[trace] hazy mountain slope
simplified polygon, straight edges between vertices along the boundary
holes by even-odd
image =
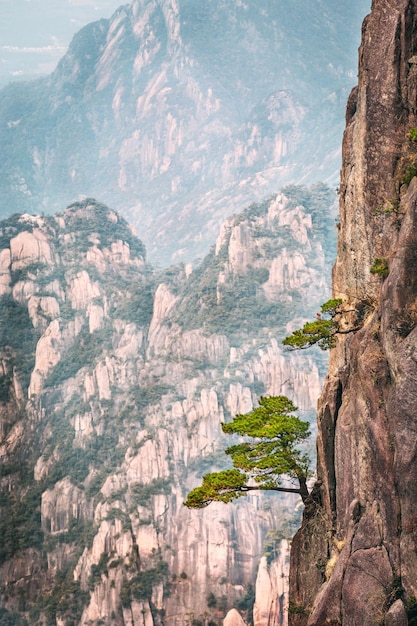
[[[314,409],[324,363],[322,355],[283,354],[280,341],[287,325],[300,324],[299,317],[315,312],[326,289],[330,265],[323,248],[335,234],[332,192],[320,186],[311,189],[293,188],[227,221],[214,249],[195,271],[180,265],[157,275],[144,259],[144,247],[117,213],[92,200],[76,203],[54,217],[15,216],[1,223],[0,286],[2,316],[0,322],[1,493],[0,500],[0,598],[2,607],[31,624],[181,625],[194,619],[220,624],[228,609],[247,606],[243,600],[249,584],[254,582],[267,531],[291,523],[295,500],[255,495],[231,505],[213,505],[202,511],[191,511],[182,506],[185,495],[206,471],[225,466],[220,423],[239,412],[249,411],[260,394],[289,394],[305,416]],[[258,586],[266,585],[266,562]],[[268,554],[274,553],[275,543],[269,539]]]
[[[353,81],[359,23],[370,3],[364,0],[340,6],[330,1],[250,2],[213,0],[204,3],[187,0],[136,1],[119,9],[110,20],[101,20],[82,29],[74,38],[69,50],[49,79],[31,83],[12,85],[0,91],[0,140],[3,175],[0,182],[1,212],[2,216],[18,211],[55,210],[84,194],[99,198],[120,208],[141,233],[152,259],[165,263],[173,257],[189,259],[207,248],[225,217],[243,205],[276,191],[284,182],[334,180],[339,167],[339,150],[344,100]]]
[[[119,0],[97,0],[93,2],[85,1],[63,0],[58,3],[53,0],[2,0],[1,7],[0,36],[0,85],[4,86],[12,80],[28,80],[51,73],[67,49],[72,37],[82,26],[101,17],[109,17],[120,4]]]

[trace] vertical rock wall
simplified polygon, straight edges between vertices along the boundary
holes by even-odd
[[[360,330],[337,336],[336,347],[332,350],[328,375],[319,404],[318,419],[318,479],[310,506],[306,508],[303,525],[292,545],[290,623],[294,625],[352,625],[407,624],[413,615],[417,586],[416,528],[415,519],[417,456],[417,367],[416,363],[417,247],[417,145],[409,131],[417,125],[417,3],[409,0],[373,0],[371,14],[365,19],[359,56],[359,83],[348,101],[340,192],[340,228],[337,259],[333,276],[333,295],[344,300],[348,308],[355,309]]]

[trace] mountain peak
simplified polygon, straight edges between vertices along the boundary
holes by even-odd
[[[356,31],[354,25],[368,0],[361,0],[348,7],[324,3],[242,2],[171,0],[136,1],[117,10],[110,20],[101,20],[84,28],[77,35],[55,71],[47,80],[12,86],[0,92],[0,144],[4,172],[0,182],[0,213],[56,211],[81,195],[98,198],[122,212],[139,231],[152,259],[168,265],[173,259],[189,261],[205,252],[218,233],[219,224],[243,205],[258,202],[288,182],[333,181],[338,170],[343,94],[351,87],[353,61],[347,46]]]
[[[301,410],[312,417],[324,361],[317,353],[305,359],[296,354],[284,355],[279,339],[290,321],[305,314],[307,303],[315,311],[330,268],[322,247],[335,233],[332,211],[334,191],[321,187],[292,188],[230,219],[220,242],[191,273],[182,264],[159,272],[146,265],[138,242],[119,213],[89,197],[52,216],[16,216],[0,223],[0,295],[0,451],[2,459],[0,486],[0,577],[3,588],[19,585],[19,595],[4,595],[0,617],[17,624],[51,621],[74,623],[102,622],[107,626],[146,622],[151,626],[175,626],[193,614],[196,621],[222,621],[231,608],[249,609],[258,562],[265,549],[264,539],[275,555],[281,540],[266,534],[283,522],[290,529],[299,521],[294,501],[254,494],[235,505],[194,513],[182,506],[187,492],[206,471],[224,465],[222,422],[252,409],[259,395],[289,394]],[[272,604],[265,593],[260,606]],[[268,589],[268,580],[263,576],[262,590]]]

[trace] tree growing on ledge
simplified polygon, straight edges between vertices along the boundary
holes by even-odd
[[[184,503],[188,508],[202,508],[215,501],[228,502],[253,490],[268,490],[300,494],[304,503],[308,496],[307,481],[309,465],[309,458],[298,449],[297,445],[307,439],[310,435],[308,422],[302,421],[294,414],[296,407],[286,396],[260,397],[258,406],[246,415],[239,414],[229,424],[222,424],[223,431],[228,434],[236,434],[246,437],[245,441],[227,448],[224,452],[232,458],[233,468],[205,475],[201,486],[192,490]],[[298,487],[291,488],[282,486],[282,479],[285,475],[298,483]]]
[[[338,319],[342,313],[342,299],[332,299],[321,305],[321,313],[317,314],[317,319],[311,322],[307,322],[301,329],[294,330],[292,334],[284,339],[282,343],[286,346],[293,349],[306,349],[316,344],[323,350],[327,350],[333,347],[336,334],[342,332],[339,328]],[[343,332],[351,332],[350,330]]]

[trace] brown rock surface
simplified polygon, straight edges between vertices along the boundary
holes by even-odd
[[[329,372],[319,404],[318,467],[317,504],[307,508],[302,529],[295,538],[292,557],[290,624],[314,626],[334,625],[355,626],[404,623],[405,607],[417,594],[416,518],[415,513],[417,466],[416,460],[417,340],[416,317],[417,295],[417,179],[405,176],[417,161],[417,144],[407,137],[408,131],[416,126],[417,67],[412,60],[416,50],[417,2],[405,0],[374,0],[371,15],[365,19],[359,57],[359,85],[349,99],[343,150],[340,196],[340,232],[333,281],[333,293],[361,314],[363,325],[359,331],[339,336],[330,360]],[[375,258],[386,259],[389,271],[388,277],[370,273]]]

